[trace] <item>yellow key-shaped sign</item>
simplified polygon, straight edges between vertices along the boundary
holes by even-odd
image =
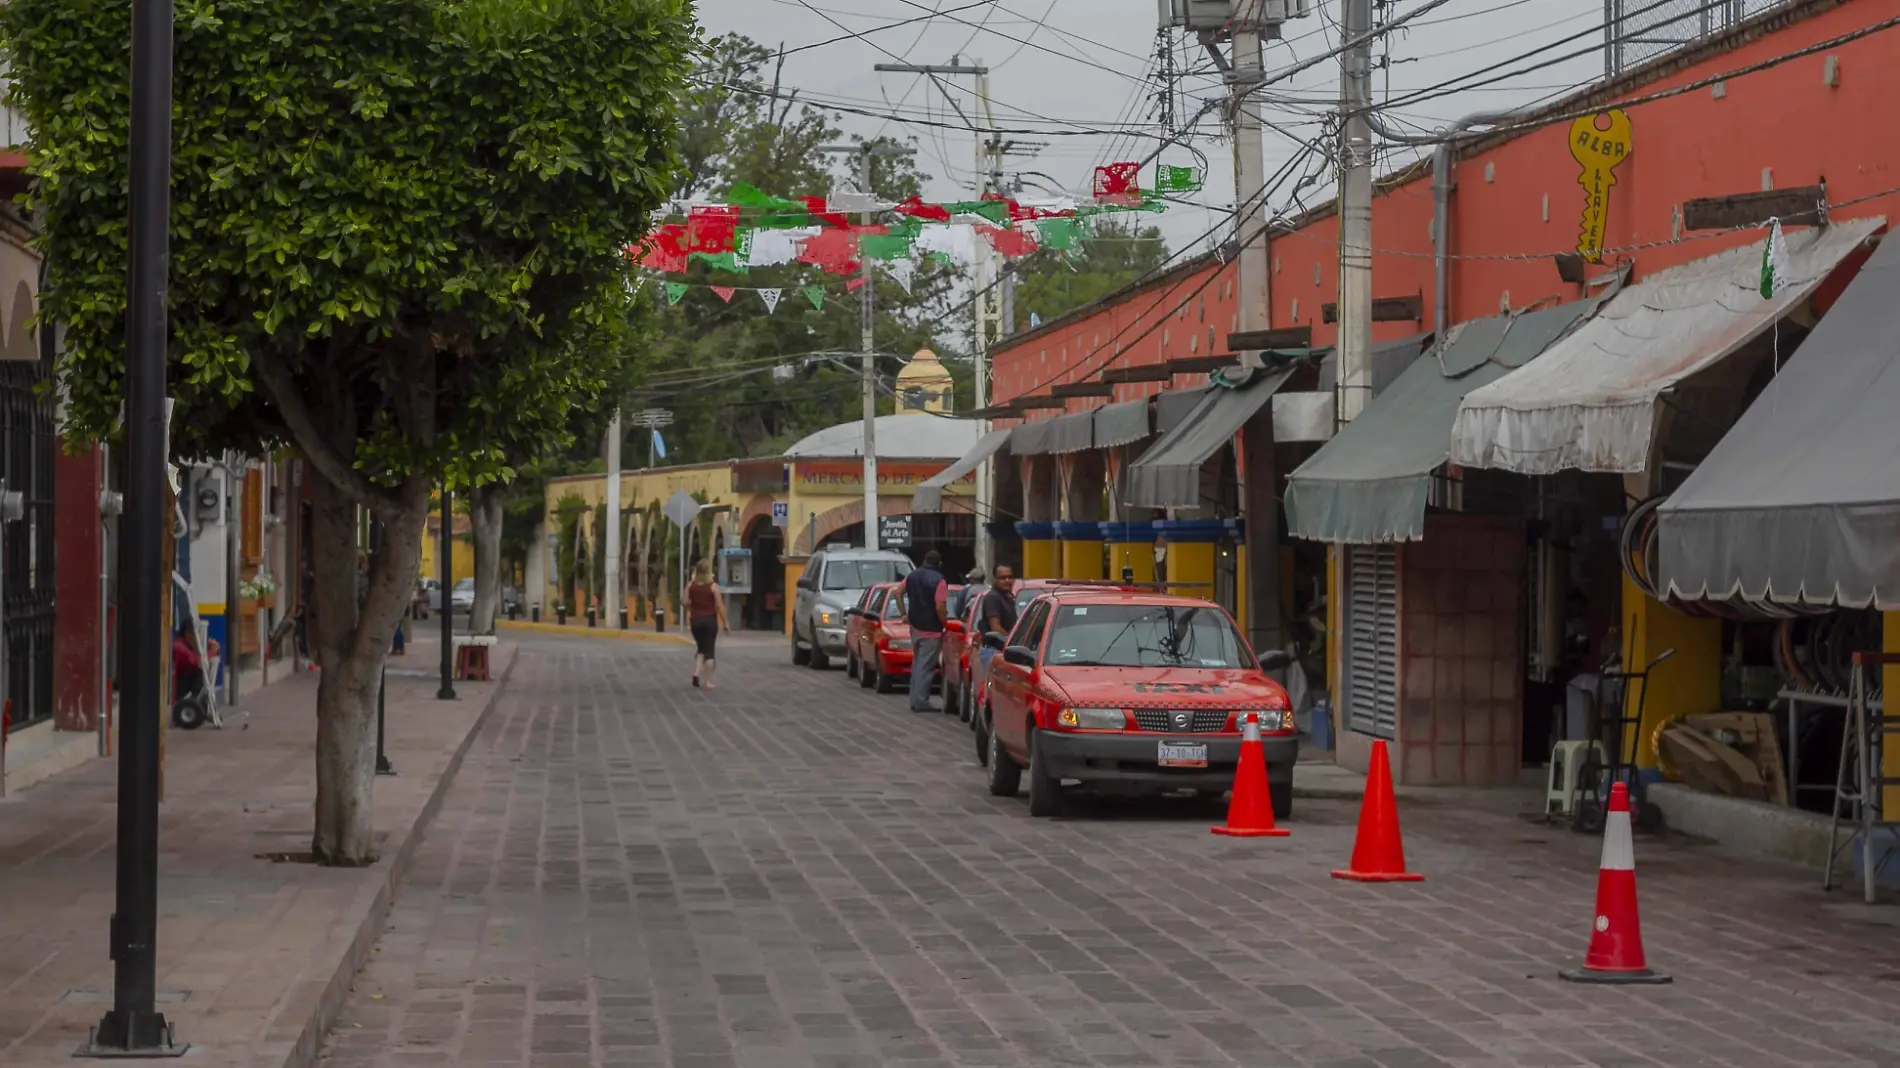
[[[1577,119],[1571,124],[1569,142],[1571,154],[1582,167],[1578,180],[1586,195],[1577,250],[1589,263],[1601,262],[1607,226],[1610,188],[1616,183],[1615,169],[1628,157],[1632,147],[1631,122],[1623,110],[1613,109],[1601,114]]]

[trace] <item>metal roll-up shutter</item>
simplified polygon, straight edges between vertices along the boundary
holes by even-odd
[[[1396,728],[1398,637],[1398,549],[1397,545],[1347,546],[1346,637],[1347,723],[1350,730],[1390,740],[1395,738]]]

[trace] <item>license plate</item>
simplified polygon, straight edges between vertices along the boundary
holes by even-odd
[[[1158,765],[1164,767],[1192,767],[1203,768],[1208,766],[1206,744],[1188,744],[1161,742],[1158,749]]]

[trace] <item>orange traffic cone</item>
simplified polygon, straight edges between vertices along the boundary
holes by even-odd
[[[1213,834],[1237,837],[1289,836],[1290,832],[1275,827],[1257,712],[1245,712],[1240,755],[1226,825],[1210,829]]]
[[[1374,739],[1358,829],[1350,869],[1332,871],[1332,877],[1363,882],[1389,882],[1422,881],[1423,875],[1406,871],[1387,748],[1384,739]]]
[[[1610,984],[1658,984],[1671,982],[1671,978],[1648,969],[1639,924],[1628,789],[1623,782],[1613,784],[1607,810],[1593,930],[1583,967],[1559,972],[1562,979],[1576,982]]]

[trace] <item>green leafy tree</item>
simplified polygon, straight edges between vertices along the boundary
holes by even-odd
[[[291,444],[311,464],[319,683],[314,853],[325,864],[372,862],[373,706],[382,663],[417,572],[425,508],[437,480],[465,489],[510,475],[506,459],[520,446],[561,440],[572,409],[593,403],[628,330],[624,250],[675,185],[676,96],[694,44],[692,0],[182,0],[175,22],[169,387],[177,402],[172,449],[180,457]],[[130,5],[106,0],[10,0],[0,8],[0,35],[13,79],[12,101],[31,127],[34,186],[29,198],[49,264],[41,315],[65,328],[59,372],[72,434],[99,439],[112,435],[123,389]],[[378,515],[388,538],[359,603],[354,575],[357,509]]]
[[[1040,250],[1014,265],[1018,280],[1014,308],[1020,329],[1026,328],[1032,312],[1042,323],[1095,302],[1163,266],[1169,256],[1159,228],[1097,218],[1092,234],[1083,238],[1078,249],[1068,251]]]

